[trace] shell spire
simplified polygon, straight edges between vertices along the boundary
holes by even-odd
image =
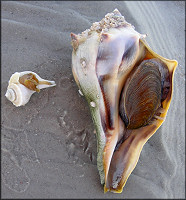
[[[74,49],[77,49],[79,44],[78,41],[78,36],[76,34],[72,33],[71,32],[72,45]]]

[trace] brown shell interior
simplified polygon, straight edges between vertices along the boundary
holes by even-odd
[[[134,73],[128,82],[125,86],[121,94],[120,105],[120,115],[125,124],[128,129],[135,129],[147,125],[152,118],[156,111],[160,107],[161,99],[163,82],[161,80],[161,75],[157,65],[161,65],[161,62],[154,62],[153,63],[154,59],[149,59],[151,60],[146,60],[141,63],[136,69]]]
[[[137,163],[143,146],[146,142],[156,131],[161,125],[165,119],[170,103],[172,97],[173,85],[173,75],[175,70],[177,66],[177,61],[173,60],[169,60],[164,58],[153,52],[144,40],[141,40],[139,44],[145,46],[145,56],[143,60],[146,60],[156,58],[160,59],[166,66],[168,70],[169,78],[169,85],[168,89],[164,88],[166,95],[162,96],[161,101],[161,105],[156,111],[150,123],[144,126],[134,129],[129,129],[124,126],[123,135],[117,143],[116,147],[112,156],[110,164],[107,175],[105,184],[104,191],[110,191],[118,193],[122,192],[124,186],[130,174],[131,174]],[[111,138],[110,136],[105,136],[108,137],[106,144],[105,151],[108,149]],[[103,161],[105,168],[106,172],[106,163],[107,161],[105,156]]]
[[[22,76],[19,78],[19,82],[29,89],[34,91],[38,92],[41,91],[37,88],[36,87],[39,83],[39,82],[35,75],[31,73],[27,74],[26,74]]]

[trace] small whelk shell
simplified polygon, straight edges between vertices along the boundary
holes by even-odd
[[[7,99],[11,101],[16,107],[25,105],[29,100],[32,94],[36,92],[39,92],[40,90],[41,89],[49,87],[52,87],[56,85],[54,81],[51,81],[43,79],[38,75],[35,73],[31,71],[26,71],[22,72],[15,72],[10,78],[8,87],[5,95]]]

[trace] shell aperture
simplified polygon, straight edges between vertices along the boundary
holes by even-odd
[[[36,87],[39,83],[38,79],[33,75],[35,74],[29,73],[27,74],[26,74],[20,77],[19,80],[20,83],[29,89],[34,91],[39,92],[40,90]]]
[[[94,22],[91,28],[77,35],[71,34],[73,50],[72,55],[72,70],[74,78],[79,88],[82,92],[89,104],[92,117],[96,129],[97,141],[97,165],[100,176],[101,182],[104,186],[104,192],[110,191],[118,193],[122,192],[124,186],[126,182],[136,165],[140,155],[143,146],[146,142],[156,131],[164,121],[171,101],[173,85],[173,78],[174,72],[177,66],[177,61],[165,59],[150,49],[144,38],[145,36],[135,31],[133,26],[127,22],[117,9],[108,14],[99,22]],[[95,106],[90,106],[93,101]]]

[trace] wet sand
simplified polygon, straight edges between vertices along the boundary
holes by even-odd
[[[2,182],[2,198],[16,198],[20,199],[33,198],[124,198],[185,198],[185,45],[185,2],[156,1],[136,2],[113,2],[109,1],[105,2],[70,1],[64,2],[56,1],[36,2],[32,1],[2,2],[2,29],[1,104],[1,122]],[[96,137],[94,133],[94,127],[86,100],[79,95],[77,86],[73,78],[71,70],[71,55],[72,51],[70,33],[79,33],[90,27],[93,22],[99,21],[109,12],[113,11],[117,7],[129,23],[133,24],[138,32],[148,34],[147,41],[153,50],[164,57],[177,60],[179,64],[175,72],[173,98],[165,121],[161,127],[149,140],[144,147],[136,167],[130,176],[121,194],[108,193],[104,194],[96,165]],[[27,105],[20,107],[15,107],[4,95],[8,85],[8,81],[12,73],[28,70],[34,71],[43,78],[56,81],[56,87],[44,89],[39,93],[34,93]]]

